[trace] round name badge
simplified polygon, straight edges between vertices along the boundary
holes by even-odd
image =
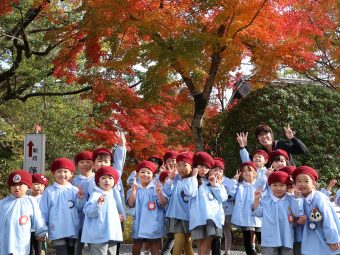
[[[187,203],[189,202],[189,196],[188,196],[183,192],[185,191],[181,191],[181,197],[184,202]]]
[[[73,208],[74,206],[74,202],[71,200],[68,201],[69,208]]]
[[[316,224],[315,222],[310,222],[309,225],[309,229],[314,230],[315,230],[317,225]]]
[[[20,225],[24,225],[27,224],[28,220],[29,222],[29,217],[25,215],[21,216],[19,219],[19,223]]]
[[[19,174],[15,174],[17,175],[14,175],[12,180],[13,180],[14,183],[19,183],[21,180],[21,176]]]
[[[150,201],[147,206],[148,206],[148,210],[150,210],[151,211],[156,209],[156,203],[152,201]]]

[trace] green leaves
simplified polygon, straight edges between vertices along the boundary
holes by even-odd
[[[240,162],[239,155],[239,147],[236,141],[236,132],[249,132],[248,141],[249,152],[254,151],[259,145],[256,141],[254,134],[255,127],[261,123],[265,123],[271,126],[275,135],[275,139],[285,139],[283,127],[289,124],[296,133],[296,136],[305,143],[309,150],[309,153],[305,155],[294,156],[295,165],[310,165],[319,171],[321,179],[321,185],[325,186],[331,178],[340,178],[339,166],[340,162],[339,156],[340,152],[340,138],[339,140],[340,128],[339,122],[340,116],[340,94],[320,86],[304,85],[288,86],[270,86],[253,92],[239,102],[231,111],[224,114],[219,142],[222,147],[219,153],[224,156],[228,165],[229,174],[232,175],[237,168]]]

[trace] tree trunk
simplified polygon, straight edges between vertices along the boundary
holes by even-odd
[[[202,139],[202,133],[201,135],[202,129],[202,123],[204,115],[205,110],[208,104],[208,100],[204,99],[202,93],[201,93],[194,95],[194,116],[192,122],[191,128],[192,128],[193,137],[196,151],[204,151],[204,147]]]

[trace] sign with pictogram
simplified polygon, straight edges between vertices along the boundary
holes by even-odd
[[[23,168],[33,174],[34,173],[44,173],[45,171],[45,151],[46,135],[44,134],[28,134],[25,136],[24,145],[24,163]]]

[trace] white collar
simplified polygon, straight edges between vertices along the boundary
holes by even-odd
[[[305,199],[308,204],[312,204],[311,203],[313,199],[315,194],[315,190],[313,189],[311,193],[306,197],[305,198]]]
[[[56,182],[54,182],[53,185],[58,188],[67,188],[72,187],[72,185],[69,181],[66,185],[62,185]]]
[[[280,200],[284,200],[286,197],[286,195],[285,195],[281,198],[276,197],[276,196],[271,193],[270,194],[271,199],[275,202],[275,203]]]
[[[95,174],[92,174],[89,176],[88,177],[81,174],[80,175],[79,173],[78,178],[85,180],[89,179],[95,176],[93,175]]]

